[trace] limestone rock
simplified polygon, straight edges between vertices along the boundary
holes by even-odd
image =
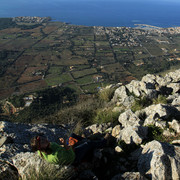
[[[114,101],[112,102],[123,102],[124,100],[124,99],[128,97],[128,95],[126,91],[126,87],[125,86],[121,86],[115,90],[114,95],[112,100]]]
[[[171,92],[174,94],[180,91],[180,83],[171,83],[167,85],[167,87],[172,88],[173,91]]]
[[[180,133],[180,123],[176,120],[175,119],[171,122],[168,122],[170,128],[171,128],[177,132],[178,133]]]
[[[128,94],[127,90],[125,86],[120,86],[120,87],[116,89],[113,97],[112,102],[118,103],[116,102],[118,102],[123,105],[127,107],[130,107],[134,100],[134,97],[132,96],[128,96]]]
[[[136,80],[132,80],[127,86],[126,84],[126,87],[131,94],[132,92],[135,96],[140,97],[142,94],[140,82]]]
[[[31,151],[30,144],[30,139],[35,136],[38,135],[45,135],[50,141],[59,142],[59,137],[65,137],[66,133],[67,133],[67,129],[61,126],[56,125],[40,124],[35,125],[31,124],[15,123],[14,123],[2,121],[0,123],[0,136],[8,137],[6,143],[1,147],[5,150],[0,151],[0,158],[10,162],[11,164],[12,162],[12,157],[21,152],[27,152]]]
[[[85,133],[88,131],[92,131],[93,134],[100,133],[101,133],[105,132],[109,127],[110,129],[111,123],[103,123],[101,124],[94,124],[85,128]]]
[[[128,126],[122,130],[121,131],[119,135],[118,139],[121,140],[125,141],[126,144],[141,144],[143,140],[144,139],[145,139],[148,132],[148,128],[146,127],[138,126],[140,127],[135,126],[137,127]]]
[[[35,153],[32,153],[29,152],[25,153],[20,153],[13,157],[13,162],[14,166],[18,169],[18,172],[22,179],[22,180],[31,179],[35,178],[35,177],[40,179],[47,178],[52,176],[57,178],[63,176],[65,177],[69,175],[66,175],[66,173],[72,171],[72,167],[68,166],[56,165],[47,163],[46,161],[41,158]],[[72,175],[72,173],[68,174],[71,175]]]
[[[167,143],[161,143],[157,141],[154,140],[154,141],[147,143],[144,147],[142,151],[142,153],[138,161],[138,168],[139,172],[154,180],[158,179],[167,180],[175,180],[180,179],[180,147],[178,146],[174,146]]]
[[[180,96],[178,96],[178,97],[173,99],[172,104],[172,105],[178,109],[180,112]]]
[[[144,124],[142,125],[146,126],[151,124],[155,124],[155,120],[167,120],[171,115],[175,115],[179,112],[176,111],[178,110],[173,107],[168,105],[162,104],[158,104],[156,105],[152,105],[142,110],[141,109],[141,113],[145,113],[147,117],[145,120]]]
[[[122,125],[123,127],[132,126],[140,126],[142,123],[140,119],[135,115],[137,114],[134,114],[130,109],[121,114],[120,115],[118,119],[118,120]]]
[[[117,137],[120,133],[120,132],[122,129],[120,125],[117,125],[113,128],[112,133],[111,135],[114,137]]]
[[[180,69],[177,70],[173,72],[168,73],[164,78],[165,79],[166,79],[167,82],[167,78],[168,79],[171,79],[171,81],[169,80],[168,82],[176,82],[180,81]]]

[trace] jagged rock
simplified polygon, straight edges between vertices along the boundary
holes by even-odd
[[[168,84],[167,81],[165,81],[164,77],[157,75],[156,78],[157,85],[156,85],[158,88],[162,86],[166,86]]]
[[[172,104],[172,105],[178,109],[180,112],[180,96],[178,96],[178,97],[173,99]]]
[[[143,140],[144,139],[145,139],[148,132],[148,128],[146,127],[138,126],[140,127],[127,126],[127,127],[120,131],[120,133],[118,137],[119,140],[121,140],[125,141],[126,144],[141,144]]]
[[[19,179],[18,174],[16,168],[9,164],[10,163],[4,162],[0,160],[0,179],[3,180],[17,180]]]
[[[175,180],[180,179],[180,147],[171,145],[167,143],[161,143],[159,142],[154,140],[154,141],[147,143],[144,147],[141,155],[138,161],[138,168],[139,172],[147,176],[148,178],[153,179],[171,180]]]
[[[173,91],[172,92],[173,94],[177,93],[180,89],[180,83],[171,83],[167,85],[168,88],[172,88]]]
[[[132,126],[140,126],[142,123],[140,119],[135,115],[137,114],[134,114],[129,108],[128,110],[121,114],[120,115],[118,119],[118,120],[122,125],[123,127]]]
[[[178,98],[179,96],[179,94],[177,93],[170,95],[165,99],[170,103],[172,103],[174,99]]]
[[[37,155],[36,153],[32,153],[29,152],[25,153],[20,153],[13,157],[13,162],[14,166],[18,169],[18,172],[22,179],[23,180],[30,179],[36,178],[34,177],[41,179],[51,177],[51,176],[56,177],[65,177],[71,175],[72,177],[73,175],[73,170],[71,166],[66,166],[50,164],[48,163]],[[69,175],[67,174],[69,173]]]
[[[2,121],[0,123],[0,136],[9,137],[7,138],[12,140],[7,142],[1,147],[5,150],[0,151],[0,159],[3,159],[12,163],[12,157],[21,152],[27,152],[31,151],[30,144],[30,139],[35,136],[41,134],[41,135],[45,135],[50,141],[59,142],[59,137],[65,137],[66,132],[67,134],[67,129],[66,129],[61,126],[55,125],[39,124],[35,125],[31,124],[15,123],[14,123]]]
[[[163,104],[158,104],[156,105],[152,105],[140,111],[141,113],[145,113],[147,117],[145,120],[144,124],[143,125],[145,126],[153,124],[155,124],[155,120],[162,120],[160,119],[167,120],[173,113],[173,116],[176,112],[177,113],[175,109],[171,106]]]
[[[120,87],[116,89],[113,97],[112,102],[120,102],[120,104],[125,105],[123,106],[129,107],[131,106],[134,100],[134,97],[132,96],[128,96],[127,90],[125,86],[120,86]]]
[[[121,86],[115,90],[114,95],[112,101],[115,102],[123,102],[125,98],[129,97],[128,96],[128,95],[126,91],[126,87],[125,86]]]
[[[171,72],[167,74],[166,75],[164,78],[166,81],[170,83],[171,82],[176,82],[180,81],[180,69],[177,70],[173,72]]]
[[[142,82],[149,83],[153,85],[157,84],[156,83],[156,76],[153,74],[148,74],[144,76],[143,76],[141,80]]]
[[[122,129],[120,125],[116,125],[113,129],[111,134],[113,137],[117,137]]]
[[[180,133],[180,123],[176,120],[175,119],[171,122],[168,122],[170,128],[171,128],[177,132],[178,133]]]
[[[127,85],[126,86],[126,87],[131,94],[132,92],[135,96],[140,97],[142,95],[140,82],[141,81],[133,80]]]
[[[126,172],[123,174],[119,174],[113,177],[111,180],[146,180],[148,179],[143,176],[138,172]]]
[[[105,132],[109,127],[110,129],[111,123],[104,123],[102,124],[94,124],[90,126],[89,125],[86,129],[85,127],[85,134],[86,132],[87,131],[92,131],[93,134],[100,133],[101,133]]]

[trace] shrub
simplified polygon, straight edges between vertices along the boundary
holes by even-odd
[[[149,125],[148,128],[148,140],[151,140],[149,141],[153,140],[162,141],[163,139],[163,134],[162,136],[163,130],[161,128],[157,127],[154,125]]]
[[[101,90],[100,90],[98,94],[99,95],[99,99],[104,101],[108,102],[112,99],[115,89],[113,88],[105,88]]]
[[[157,104],[162,103],[163,104],[167,104],[167,102],[166,97],[162,95],[158,95],[158,98],[154,99],[153,100],[153,104]]]
[[[139,99],[140,98],[136,98],[132,106],[131,105],[131,109],[133,112],[137,112],[135,111],[140,110],[152,104],[152,101],[146,97],[141,98]]]
[[[28,174],[26,179],[29,180],[68,180],[72,178],[73,174],[73,172],[71,168],[66,168],[62,166],[61,165],[60,170],[58,167],[58,169],[53,166],[51,164],[49,165],[44,165],[40,167],[39,166],[38,172],[37,172],[35,167],[31,167],[33,168],[29,171],[29,174]]]
[[[112,123],[116,123],[116,121],[117,121],[120,114],[120,112],[114,112],[110,109],[111,110],[98,110],[96,115],[93,121],[94,123],[98,123],[98,124],[111,122]]]

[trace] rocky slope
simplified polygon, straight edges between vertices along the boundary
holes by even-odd
[[[119,117],[115,125],[110,123],[104,124],[95,124],[85,128],[84,133],[88,136],[99,133],[101,135],[107,132],[111,134],[110,142],[108,147],[95,151],[93,159],[86,166],[82,164],[78,171],[74,171],[73,167],[61,167],[48,164],[34,153],[30,152],[29,141],[34,135],[43,134],[47,136],[49,140],[58,142],[58,138],[67,135],[70,128],[64,125],[60,126],[56,126],[43,124],[36,125],[5,122],[0,121],[0,171],[2,179],[18,179],[19,174],[23,179],[27,179],[33,168],[33,173],[42,171],[42,167],[51,168],[55,171],[71,172],[72,179],[110,179],[114,180],[123,179],[159,179],[168,180],[173,179],[175,180],[180,179],[180,96],[180,69],[168,74],[164,77],[149,74],[143,77],[141,81],[134,80],[129,84],[125,86],[121,85],[115,90],[114,95],[110,103],[114,107],[113,111],[117,111],[122,112]],[[135,103],[141,101],[144,97],[146,100],[141,108],[134,109]],[[161,102],[159,97],[163,97],[166,103]],[[152,140],[152,135],[157,136],[156,140]],[[112,88],[115,86],[110,86],[106,88]]]

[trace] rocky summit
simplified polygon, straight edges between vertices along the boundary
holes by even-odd
[[[108,133],[110,137],[106,148],[95,150],[93,156],[90,161],[83,163],[77,167],[48,164],[35,153],[31,152],[29,141],[34,135],[41,134],[47,136],[50,141],[58,142],[58,137],[66,137],[70,131],[70,126],[66,125],[32,124],[24,124],[0,121],[0,126],[0,179],[34,179],[42,179],[39,174],[46,174],[45,170],[49,170],[47,176],[51,179],[60,179],[57,172],[61,172],[61,179],[104,179],[117,180],[121,179],[130,180],[151,179],[156,180],[160,179],[165,180],[176,180],[180,179],[180,69],[163,76],[148,74],[141,79],[141,81],[135,80],[126,85],[112,85],[105,88],[106,89],[116,88],[112,100],[106,105],[113,107],[113,111],[121,112],[116,123],[112,123],[94,124],[83,129],[84,135],[90,138],[96,135],[100,136]]]

